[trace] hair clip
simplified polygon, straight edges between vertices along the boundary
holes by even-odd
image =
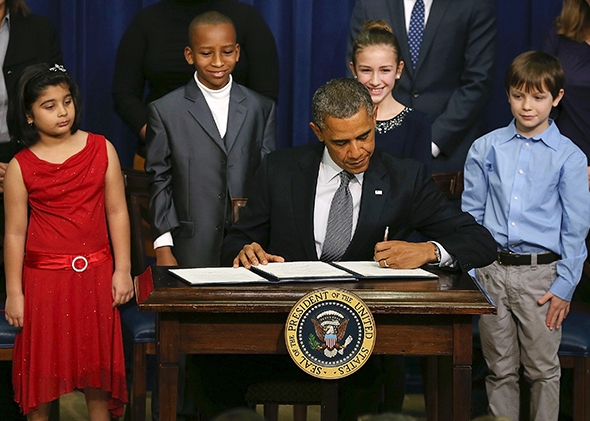
[[[60,71],[64,73],[66,73],[67,72],[64,66],[59,64],[54,64],[54,66],[49,68],[48,70],[54,72]]]

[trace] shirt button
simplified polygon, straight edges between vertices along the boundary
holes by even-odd
[[[521,169],[520,171],[519,169],[519,174],[523,174],[524,171]]]
[[[420,95],[418,91],[414,91],[413,90],[412,95],[414,98],[418,98]]]
[[[516,196],[514,196],[514,200],[518,200],[518,197]]]
[[[512,222],[511,225],[514,226],[516,225],[515,222]]]
[[[529,147],[529,143],[527,143],[529,142],[525,143],[526,147]]]
[[[225,198],[225,194],[221,193],[223,194],[219,194],[218,198],[220,199],[220,200]]]

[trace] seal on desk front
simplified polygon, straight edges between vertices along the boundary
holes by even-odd
[[[286,346],[289,354],[298,367],[312,376],[324,379],[338,379],[352,374],[365,364],[372,352],[376,334],[373,316],[367,305],[357,296],[349,291],[340,289],[317,289],[307,294],[298,301],[289,313],[285,329]]]

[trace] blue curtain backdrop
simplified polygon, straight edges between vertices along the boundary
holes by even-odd
[[[278,147],[282,148],[314,141],[314,137],[307,124],[311,120],[310,104],[313,91],[330,78],[346,76],[347,66],[345,54],[350,16],[355,0],[243,0],[258,9],[267,22],[276,39],[280,61],[279,126]],[[131,130],[126,127],[114,112],[110,93],[115,56],[119,40],[130,21],[139,9],[159,0],[26,0],[34,13],[47,16],[53,21],[60,35],[65,64],[77,81],[83,94],[83,129],[106,135],[115,145],[124,166],[131,166],[136,140]],[[548,29],[561,8],[561,0],[495,0],[499,34],[498,47],[498,62],[493,95],[485,116],[486,128],[490,130],[507,124],[511,117],[502,85],[502,75],[512,59],[523,51],[539,48]]]

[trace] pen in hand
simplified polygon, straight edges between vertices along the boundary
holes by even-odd
[[[383,241],[388,241],[389,227],[390,226],[386,226],[385,229]]]

